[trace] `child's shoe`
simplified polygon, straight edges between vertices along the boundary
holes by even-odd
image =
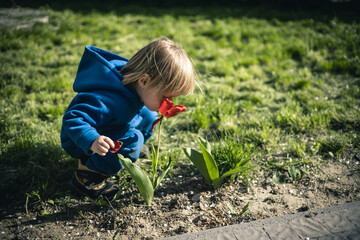
[[[95,199],[101,195],[108,198],[110,200],[112,200],[114,196],[118,193],[120,189],[117,185],[105,180],[108,176],[99,173],[90,171],[82,170],[76,170],[76,171],[72,178],[69,182],[69,187],[77,193],[81,195],[91,197],[89,198]]]
[[[70,188],[77,193],[83,196],[87,196],[91,198],[96,199],[99,195],[106,196],[110,200],[114,199],[113,198],[120,190],[119,186],[110,182],[105,180],[110,176],[88,169],[79,159],[78,168],[69,183]]]

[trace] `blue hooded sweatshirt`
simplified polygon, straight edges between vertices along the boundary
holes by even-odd
[[[118,131],[127,128],[129,123],[139,112],[144,105],[135,90],[124,86],[122,83],[123,77],[119,72],[122,67],[127,63],[127,59],[110,52],[91,46],[86,46],[84,53],[80,62],[76,78],[73,87],[74,91],[78,93],[71,102],[63,117],[61,133],[61,143],[63,148],[73,157],[78,158],[86,154],[91,155],[90,147],[95,139],[101,135],[105,135],[113,131]]]

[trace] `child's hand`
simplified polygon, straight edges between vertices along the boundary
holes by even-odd
[[[109,150],[110,149],[115,148],[115,144],[114,143],[109,137],[103,136],[99,136],[93,143],[91,146],[90,150],[100,155],[101,156],[105,156]]]

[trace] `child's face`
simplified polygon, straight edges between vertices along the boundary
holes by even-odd
[[[158,88],[144,88],[141,94],[139,94],[144,104],[148,109],[152,111],[156,111],[159,109],[160,105],[165,98],[171,99],[180,95],[175,92],[165,93],[164,93]]]
[[[152,87],[148,84],[151,80],[148,74],[143,74],[138,80],[137,84],[136,89],[142,101],[147,108],[152,111],[157,111],[159,108],[162,102],[165,98],[169,98],[170,100],[175,97],[179,96],[180,94],[173,92],[164,93],[160,88],[156,87]]]

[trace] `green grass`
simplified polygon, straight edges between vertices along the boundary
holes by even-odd
[[[59,137],[62,115],[74,95],[72,84],[85,45],[94,45],[129,58],[139,49],[152,40],[161,36],[168,36],[185,48],[196,64],[204,92],[198,90],[191,96],[180,97],[174,102],[187,106],[189,110],[181,116],[165,120],[161,151],[170,152],[175,162],[186,162],[181,146],[193,147],[198,136],[227,142],[228,146],[235,146],[240,138],[244,146],[254,146],[252,160],[254,169],[275,176],[278,171],[289,171],[295,181],[304,172],[304,167],[310,163],[331,161],[344,151],[354,152],[360,149],[360,25],[358,20],[345,20],[325,14],[311,18],[307,14],[291,12],[287,14],[272,8],[265,17],[260,17],[261,8],[226,8],[217,16],[218,7],[173,9],[154,8],[147,11],[132,6],[109,11],[73,11],[69,9],[53,10],[48,7],[41,8],[49,18],[49,23],[37,23],[30,29],[0,28],[0,43],[0,164],[2,203],[12,200],[25,202],[26,192],[36,200],[37,196],[44,200],[67,194],[65,185],[76,166],[76,161],[72,159],[61,149]],[[218,158],[224,164],[238,153],[239,149],[218,149]],[[286,155],[281,164],[267,162],[264,157],[278,154]],[[232,142],[230,136],[236,136]],[[157,142],[151,138],[150,143]]]

